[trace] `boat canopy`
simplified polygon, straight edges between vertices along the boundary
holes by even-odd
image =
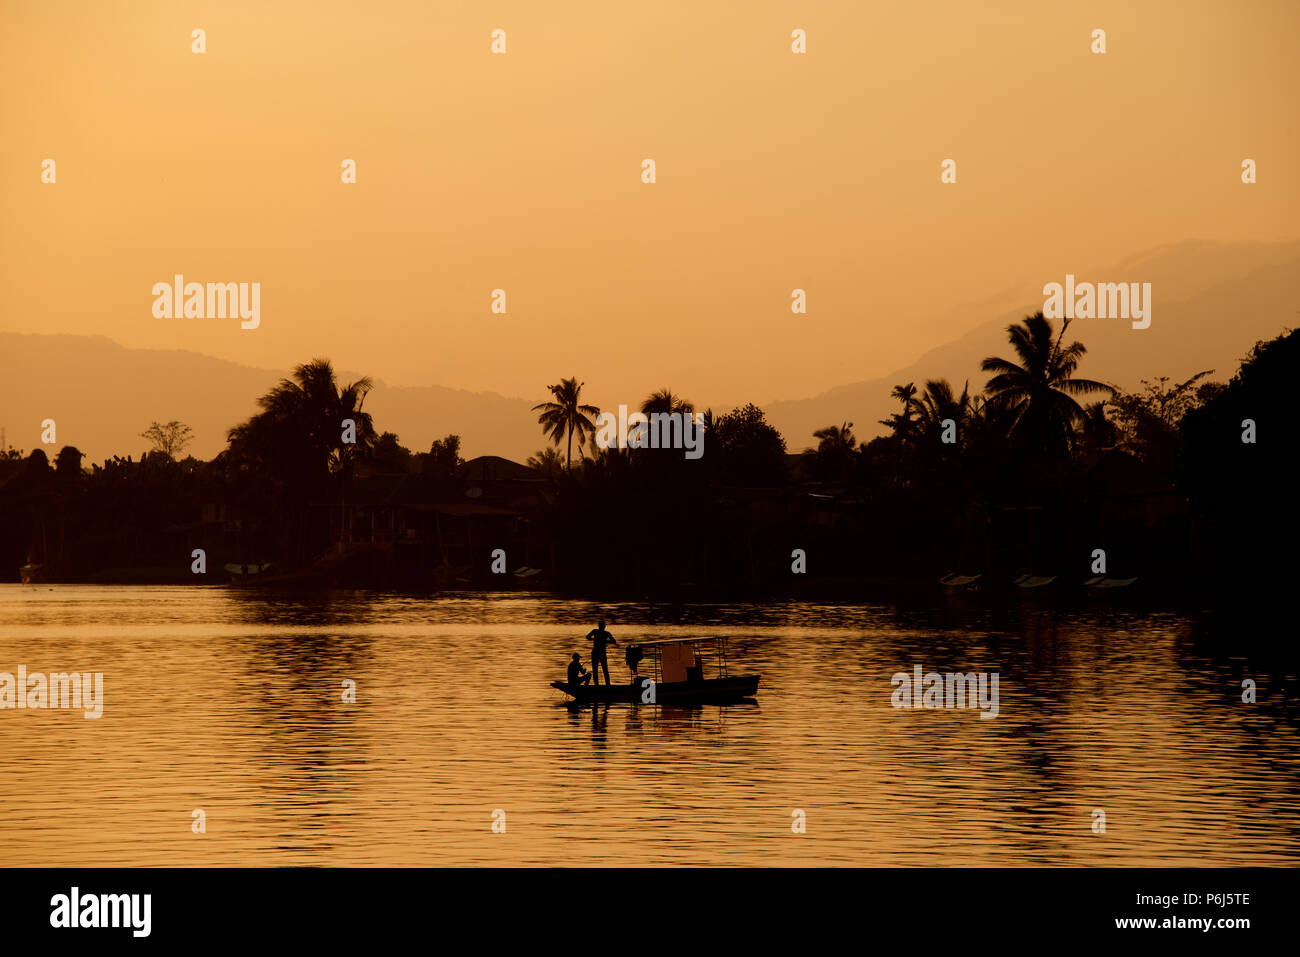
[[[636,646],[649,649],[654,653],[651,659],[655,667],[656,679],[663,682],[676,682],[687,681],[694,670],[697,677],[702,675],[702,662],[696,650],[703,650],[702,646],[710,647],[720,677],[727,676],[727,636],[693,636],[644,640],[625,639],[628,647]]]
[[[688,637],[681,637],[644,640],[626,639],[627,643],[645,647],[684,643],[704,643],[723,642],[727,641],[727,636],[692,636]]]

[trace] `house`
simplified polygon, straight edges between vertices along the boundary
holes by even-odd
[[[330,537],[339,552],[369,553],[376,576],[425,583],[435,580],[451,583],[505,584],[508,579],[495,576],[493,556],[497,549],[504,551],[507,571],[540,565],[549,548],[540,535],[534,512],[550,501],[549,483],[532,468],[497,456],[483,456],[462,464],[453,479],[436,479],[416,474],[369,475],[355,478],[339,503],[318,502],[316,506],[328,513]]]

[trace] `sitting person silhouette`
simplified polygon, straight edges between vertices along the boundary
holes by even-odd
[[[591,673],[587,672],[581,663],[580,657],[578,653],[574,653],[571,661],[568,666],[568,683],[572,686],[580,686],[588,683],[591,679]]]

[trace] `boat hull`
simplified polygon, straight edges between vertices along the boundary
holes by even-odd
[[[660,683],[655,685],[655,704],[710,704],[742,701],[756,696],[760,678],[757,674],[682,682]],[[571,685],[561,680],[550,684],[579,703],[605,702],[643,703],[643,693],[641,684],[589,685]]]

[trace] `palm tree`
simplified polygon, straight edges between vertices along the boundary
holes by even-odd
[[[813,437],[819,440],[817,452],[829,454],[846,453],[852,452],[857,444],[857,439],[852,434],[853,423],[845,422],[840,426],[829,426],[814,432]]]
[[[995,373],[984,388],[991,400],[1007,403],[1014,411],[1011,427],[1011,439],[1056,457],[1068,452],[1075,424],[1084,418],[1084,410],[1073,396],[1097,392],[1114,394],[1114,388],[1103,383],[1073,376],[1087,348],[1077,341],[1062,347],[1062,341],[1069,324],[1067,319],[1054,339],[1051,322],[1039,312],[1008,328],[1009,340],[1020,363],[997,357],[986,357],[981,364],[983,371]]]
[[[809,453],[812,457],[810,461],[813,476],[821,480],[835,480],[850,477],[854,470],[854,451],[857,446],[857,438],[852,434],[853,422],[846,422],[839,426],[829,426],[815,431],[812,436],[819,441],[816,450]]]
[[[681,414],[689,414],[694,412],[694,406],[688,401],[674,394],[670,388],[663,388],[653,393],[643,401],[640,411],[647,416],[655,413],[666,414],[676,413]]]
[[[554,479],[563,473],[564,465],[557,452],[553,447],[548,447],[538,451],[535,455],[528,457],[526,465],[540,472],[549,478]]]
[[[1114,447],[1119,438],[1119,430],[1106,414],[1107,402],[1103,400],[1089,404],[1084,409],[1084,416],[1080,423],[1078,440],[1082,446],[1100,451]]]
[[[301,365],[257,401],[262,411],[228,432],[231,456],[237,466],[251,473],[268,477],[280,486],[282,504],[302,527],[307,500],[319,493],[333,473],[340,476],[341,535],[346,523],[345,495],[356,459],[367,454],[377,439],[370,414],[362,410],[365,398],[374,385],[367,376],[340,388],[328,359],[316,359]],[[300,554],[306,542],[294,531]],[[345,419],[352,422],[351,430],[344,426]]]
[[[595,406],[579,404],[580,394],[583,383],[579,383],[575,376],[548,387],[555,400],[534,406],[533,411],[542,411],[537,421],[556,446],[567,436],[568,442],[566,461],[566,469],[571,469],[571,457],[573,438],[576,431],[580,453],[585,446],[588,436],[594,436],[596,425],[588,416],[598,415],[600,410]]]
[[[640,410],[648,419],[654,415],[681,415],[683,427],[688,421],[686,417],[694,414],[694,407],[692,403],[673,393],[671,388],[665,387],[651,394],[642,402]],[[648,441],[645,437],[649,435],[649,423],[640,423],[635,427],[641,436],[640,442]]]
[[[921,435],[928,437],[938,436],[942,431],[944,421],[951,419],[961,428],[971,411],[968,384],[966,384],[960,397],[954,395],[953,386],[945,379],[927,381],[923,398],[915,403],[918,410],[918,430]]]
[[[227,433],[232,448],[258,459],[296,465],[291,471],[312,476],[333,473],[349,474],[355,458],[370,448],[376,438],[370,414],[362,411],[363,401],[374,385],[367,376],[339,388],[330,362],[326,359],[316,359],[294,368],[291,378],[283,379],[257,402],[263,411]],[[344,443],[344,420],[352,419],[356,442]]]
[[[888,426],[896,436],[905,438],[910,435],[912,424],[911,418],[913,411],[919,411],[919,403],[915,398],[917,390],[912,382],[902,385],[894,385],[890,396],[902,403],[902,412],[891,415],[888,419],[880,420],[880,424]]]

